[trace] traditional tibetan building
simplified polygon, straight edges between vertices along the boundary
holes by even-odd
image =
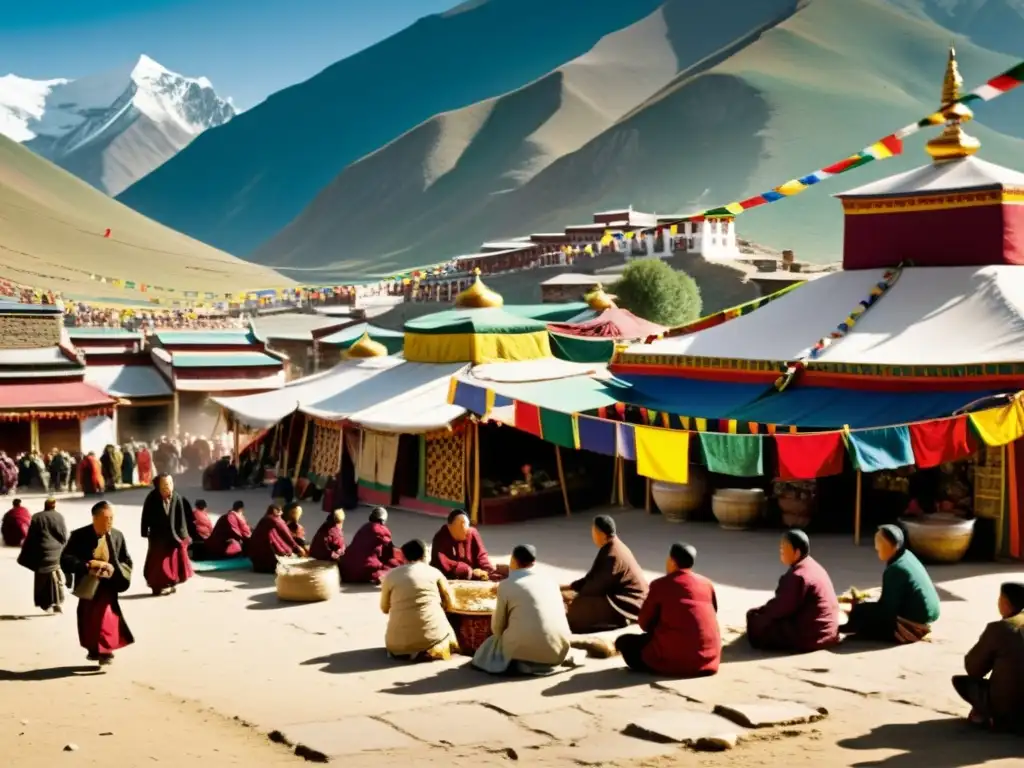
[[[61,448],[70,452],[100,450],[115,439],[114,415],[116,402],[113,398],[85,381],[86,368],[84,356],[72,344],[63,326],[63,313],[57,307],[0,302],[0,449],[12,455],[32,450],[48,451],[54,448]]]

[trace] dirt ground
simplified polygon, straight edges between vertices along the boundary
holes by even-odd
[[[993,620],[999,581],[1024,578],[1020,566],[964,564],[931,568],[944,606],[933,642],[895,649],[853,645],[805,656],[770,656],[749,651],[740,633],[745,611],[767,599],[780,573],[775,531],[735,532],[704,524],[673,525],[641,511],[614,511],[623,537],[653,578],[658,575],[670,541],[684,539],[699,548],[697,569],[716,582],[726,649],[720,674],[703,680],[673,681],[629,674],[618,660],[590,660],[579,669],[542,679],[494,679],[468,669],[467,660],[410,666],[389,662],[381,649],[386,618],[379,612],[377,589],[348,586],[332,601],[314,604],[279,604],[271,577],[236,571],[198,575],[171,597],[150,598],[140,571],[146,549],[137,532],[141,491],[116,493],[117,525],[124,532],[137,569],[122,607],[137,640],[104,674],[88,663],[77,644],[72,597],[63,616],[41,616],[32,606],[30,574],[15,564],[16,550],[0,549],[0,737],[13,766],[172,764],[176,766],[286,765],[322,757],[366,768],[413,760],[417,766],[487,766],[526,761],[534,765],[735,766],[742,768],[803,765],[956,768],[963,766],[1024,766],[1024,740],[975,733],[961,722],[966,710],[948,685],[985,622]],[[828,717],[813,724],[743,731],[737,748],[716,755],[637,737],[636,723],[660,717],[679,723],[708,714],[715,705],[788,700],[828,710]],[[593,557],[588,514],[482,530],[493,556],[501,560],[521,541],[537,545],[543,567],[561,581],[586,569]],[[857,548],[846,538],[821,536],[813,538],[813,554],[829,568],[838,589],[878,585],[881,567],[868,545]],[[430,538],[440,521],[395,511],[390,522],[396,539]],[[88,502],[70,499],[59,502],[71,528],[88,523]],[[265,492],[243,494],[254,520],[269,501]],[[237,494],[208,493],[211,509],[225,509]],[[307,507],[306,528],[316,528],[321,513]],[[362,521],[362,511],[349,513],[348,537]]]

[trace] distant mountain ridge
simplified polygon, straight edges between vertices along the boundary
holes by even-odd
[[[219,97],[207,78],[190,78],[171,72],[144,54],[133,65],[77,79],[31,80],[11,75],[0,77],[0,132],[61,166],[108,194],[117,194],[179,152],[205,130],[224,124],[237,114],[230,101]]]
[[[657,8],[661,0],[482,0],[467,3],[446,13],[425,17],[401,32],[335,64],[309,80],[276,93],[218,130],[207,132],[182,153],[119,195],[119,199],[146,215],[237,255],[248,253],[281,230],[347,165],[377,150],[437,114],[471,105],[523,86],[586,52],[603,36],[643,18]]]
[[[295,221],[251,256],[295,275],[318,271],[324,279],[378,276],[472,252],[485,240],[562,230],[565,226],[589,222],[592,212],[627,207],[664,214],[684,214],[742,199],[838,160],[937,107],[948,44],[955,40],[968,89],[1012,65],[1013,59],[955,36],[922,13],[912,13],[886,0],[804,0],[794,3],[736,0],[725,18],[713,0],[668,0],[655,14],[672,22],[679,48],[692,58],[679,57],[680,72],[611,124],[596,126],[593,137],[559,157],[547,157],[543,168],[519,185],[498,184],[477,161],[460,174],[454,171],[428,189],[415,190],[407,179],[423,158],[408,153],[416,137],[453,121],[455,112],[438,117],[345,170]],[[851,186],[927,162],[921,136],[908,140],[904,157],[863,168],[796,197],[746,214],[737,221],[741,234],[763,244],[796,250],[801,259],[836,261],[841,247],[841,208],[830,196]],[[1024,96],[1017,94],[978,107],[978,121],[967,128],[983,140],[983,157],[1013,166],[1024,148]],[[655,50],[664,45],[663,34],[641,21],[603,40],[601,47],[615,47],[617,38],[630,38],[629,50]],[[477,158],[511,151],[500,139],[512,125],[507,119],[475,134]],[[516,116],[539,110],[535,84],[498,100],[517,100]],[[480,105],[461,111],[469,117]]]

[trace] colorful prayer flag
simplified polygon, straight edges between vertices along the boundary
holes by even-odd
[[[655,480],[683,484],[688,483],[689,449],[690,436],[687,432],[668,430],[658,428],[637,426],[634,431],[637,468],[637,472],[641,475]]]

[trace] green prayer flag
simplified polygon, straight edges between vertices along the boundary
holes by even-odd
[[[707,468],[710,472],[743,477],[755,477],[763,474],[763,449],[761,435],[743,435],[701,432],[700,437],[701,445]]]
[[[540,408],[540,418],[542,433],[544,440],[566,448],[576,448],[572,418],[572,414]]]

